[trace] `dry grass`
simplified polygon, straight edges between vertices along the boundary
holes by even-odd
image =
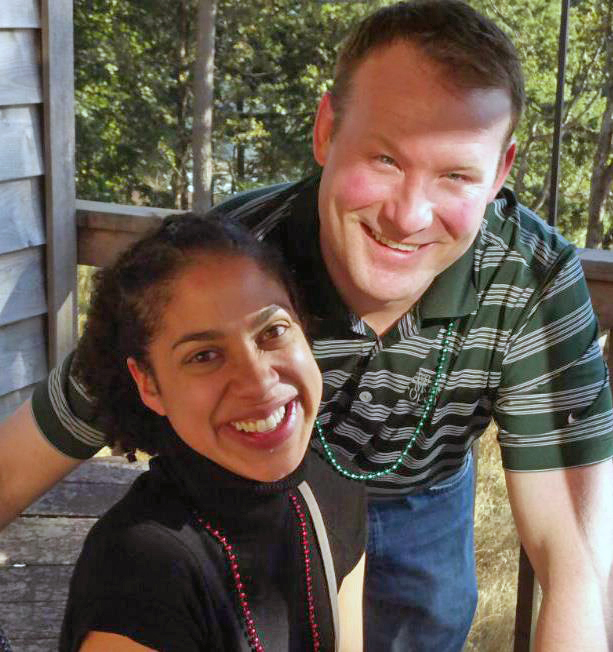
[[[478,608],[465,652],[507,652],[513,650],[513,640],[519,543],[509,506],[495,428],[491,426],[481,439],[475,512],[475,544],[479,590]]]

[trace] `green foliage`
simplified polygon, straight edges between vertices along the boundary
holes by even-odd
[[[75,0],[78,195],[85,198],[173,207],[187,207],[191,167],[191,80],[195,41],[196,0]],[[330,84],[336,47],[352,22],[390,0],[367,1],[277,0],[217,0],[214,135],[214,189],[217,202],[225,195],[258,185],[301,177],[315,169],[310,146],[312,122],[318,99]],[[473,6],[491,16],[514,40],[522,58],[527,80],[527,108],[517,133],[518,157],[510,180],[523,202],[543,214],[547,211],[551,149],[553,133],[560,3],[545,0],[472,0]],[[607,0],[574,0],[571,11],[565,94],[566,105],[560,179],[559,225],[568,238],[580,244],[585,235],[594,152],[606,102],[602,94],[607,72],[605,52]],[[604,213],[603,231],[613,233],[613,200],[609,191]]]

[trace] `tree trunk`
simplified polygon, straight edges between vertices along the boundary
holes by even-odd
[[[212,203],[211,189],[212,185],[212,130],[214,91],[215,24],[217,4],[216,0],[200,0],[198,10],[198,18],[197,49],[194,67],[194,109],[192,139],[193,158],[194,162],[193,171],[193,211],[204,213],[209,209]]]
[[[176,53],[176,102],[175,106],[176,128],[176,137],[173,144],[174,166],[171,177],[171,185],[175,209],[185,210],[189,209],[189,199],[187,166],[189,161],[189,132],[186,126],[188,115],[189,94],[190,90],[188,79],[190,42],[192,37],[191,26],[191,14],[185,0],[180,0],[175,6],[177,13],[178,36]]]
[[[588,223],[585,248],[596,248],[602,244],[603,235],[602,212],[607,195],[613,182],[613,118],[613,52],[612,15],[613,11],[609,5],[605,24],[604,35],[607,50],[605,66],[605,77],[603,87],[603,94],[606,99],[606,107],[602,117],[597,146],[593,161],[589,202],[588,209]]]
[[[239,181],[240,182],[244,181],[245,175],[245,147],[242,142],[238,142],[236,146],[236,175]],[[244,103],[242,99],[236,101],[237,114],[242,120],[244,117]]]

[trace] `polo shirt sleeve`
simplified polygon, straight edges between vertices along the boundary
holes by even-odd
[[[581,266],[572,246],[568,246],[561,253],[541,286],[534,294],[511,336],[503,358],[500,384],[493,406],[493,415],[498,425],[503,467],[513,471],[534,471],[576,467],[603,461],[613,456],[613,414],[608,372],[598,342],[598,326]]]
[[[85,390],[70,373],[74,355],[74,351],[56,368],[51,371],[48,377],[37,384],[32,395],[32,413],[39,429],[52,445],[66,455],[79,459],[86,459],[94,455],[107,441],[100,418]]]

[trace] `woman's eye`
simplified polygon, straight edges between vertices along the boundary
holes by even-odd
[[[200,351],[194,354],[188,358],[188,363],[206,363],[211,362],[219,358],[219,352],[212,350],[203,350],[205,351]]]
[[[289,324],[274,324],[265,330],[262,334],[262,339],[265,341],[273,340],[282,336],[289,328]]]

